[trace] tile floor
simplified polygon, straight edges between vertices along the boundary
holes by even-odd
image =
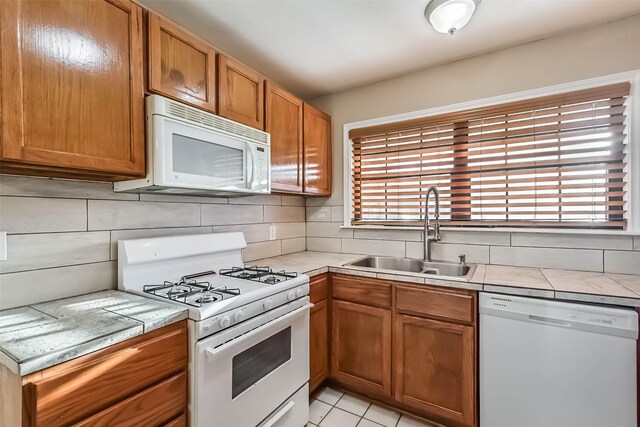
[[[367,400],[337,391],[326,386],[310,402],[310,419],[307,426],[312,427],[386,427],[441,427],[435,424],[431,424],[420,421],[386,408],[377,405]]]

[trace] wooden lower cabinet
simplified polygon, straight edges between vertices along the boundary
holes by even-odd
[[[475,332],[474,327],[398,314],[395,318],[394,325],[395,346],[394,351],[394,360],[395,400],[427,414],[431,414],[465,425],[474,425],[476,399],[475,388]]]
[[[141,426],[183,425],[180,420],[186,420],[188,389],[188,346],[186,320],[139,336],[67,362],[22,377],[22,426]]]
[[[391,396],[391,310],[343,301],[333,300],[332,305],[331,377],[340,382],[358,388],[370,394],[382,396]]]
[[[310,312],[310,369],[309,392],[311,393],[326,380],[329,374],[329,307],[328,300],[329,274],[322,274],[311,278],[310,283],[310,297],[311,301],[314,305]]]

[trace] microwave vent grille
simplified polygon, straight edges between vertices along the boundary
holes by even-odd
[[[244,137],[265,144],[269,144],[269,134],[252,128],[220,117],[212,114],[198,111],[175,102],[166,102],[165,105],[166,112],[174,116],[178,117],[206,126],[232,134]]]

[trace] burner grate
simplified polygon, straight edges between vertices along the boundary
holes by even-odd
[[[279,271],[274,271],[268,267],[261,267],[253,265],[255,266],[235,267],[228,269],[219,270],[221,275],[255,281],[267,284],[275,284],[297,277],[297,273],[293,272]]]
[[[199,308],[206,304],[230,298],[240,294],[240,288],[228,288],[227,286],[215,288],[207,281],[198,281],[194,278],[206,275],[217,274],[213,271],[198,273],[184,276],[177,282],[166,281],[162,284],[154,285],[146,285],[142,288],[144,292],[164,298],[176,301]],[[194,299],[191,299],[195,296],[198,296]]]

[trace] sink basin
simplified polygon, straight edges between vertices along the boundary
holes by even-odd
[[[441,276],[463,278],[467,279],[471,274],[476,265],[471,265],[441,261],[432,261],[428,262],[419,259],[388,257],[372,256],[368,256],[361,259],[345,264],[345,265],[380,270],[391,270]]]

